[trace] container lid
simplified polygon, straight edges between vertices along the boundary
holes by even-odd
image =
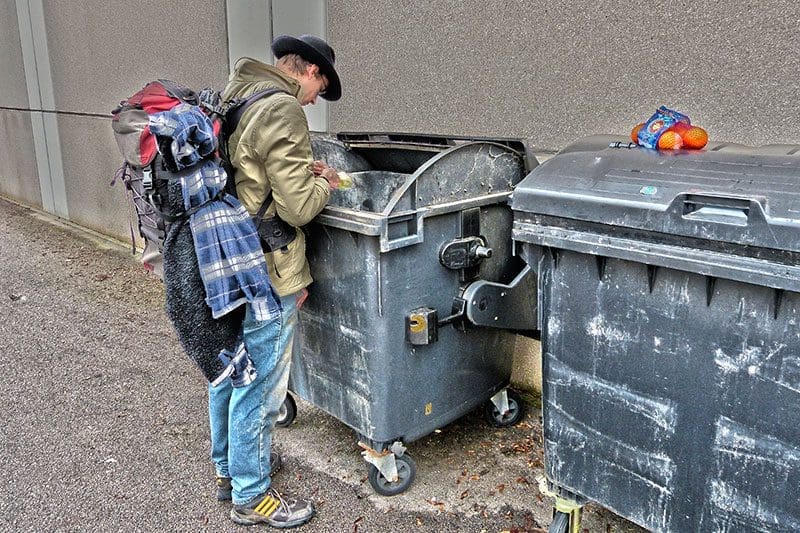
[[[537,162],[535,158],[528,159],[524,144],[519,141],[401,134],[341,133],[334,139],[318,139],[311,142],[315,155],[351,175],[353,184],[352,188],[334,191],[327,205],[316,219],[323,224],[361,234],[380,237],[380,250],[384,252],[424,242],[424,219],[465,210],[499,204],[506,205],[514,187]]]
[[[567,221],[593,223],[594,231],[620,233],[627,229],[756,247],[798,252],[800,248],[800,145],[773,145],[753,148],[740,145],[712,143],[704,150],[657,151],[638,147],[618,136],[593,136],[569,146],[533,170],[514,190],[512,209],[521,216],[556,217],[568,226]]]

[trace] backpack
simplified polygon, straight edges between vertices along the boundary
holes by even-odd
[[[132,96],[120,102],[119,106],[112,111],[112,127],[117,144],[124,161],[115,176],[112,185],[119,179],[123,181],[129,202],[137,216],[139,234],[145,242],[141,260],[145,268],[163,278],[163,246],[170,224],[189,215],[184,212],[177,212],[166,203],[168,181],[175,178],[159,154],[158,141],[149,128],[149,116],[159,112],[169,110],[182,103],[200,107],[212,120],[217,141],[217,155],[228,177],[224,191],[235,196],[234,170],[227,153],[227,142],[247,108],[257,101],[284,90],[274,88],[256,92],[248,97],[223,102],[220,93],[211,89],[204,89],[198,93],[172,81],[160,79],[148,83]],[[131,237],[134,254],[137,248],[131,217]],[[259,212],[262,216],[272,198],[270,193]]]

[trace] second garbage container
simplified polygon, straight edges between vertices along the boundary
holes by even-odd
[[[800,532],[800,283],[800,146],[751,147],[711,143],[705,151],[659,152],[629,145],[618,137],[594,137],[574,144],[537,168],[516,188],[514,234],[539,277],[543,368],[543,426],[547,485],[542,490],[557,494],[556,514],[550,533],[578,531],[579,506],[589,499],[651,530],[662,532]]]

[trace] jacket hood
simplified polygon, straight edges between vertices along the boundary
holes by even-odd
[[[244,57],[237,61],[231,74],[223,96],[226,100],[238,97],[244,97],[255,92],[274,87],[284,90],[299,99],[302,90],[298,82],[285,74],[275,67],[251,58]]]

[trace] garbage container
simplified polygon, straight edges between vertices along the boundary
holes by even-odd
[[[749,147],[713,143],[704,151],[658,152],[632,146],[622,139],[604,136],[582,140],[539,166],[516,188],[513,200],[515,241],[522,244],[524,258],[538,272],[543,369],[543,411],[546,488],[558,496],[552,531],[565,531],[582,503],[589,499],[652,531],[684,533],[691,531],[800,531],[800,230],[800,146]]]
[[[486,402],[490,417],[497,426],[515,423],[523,412],[518,396],[506,391],[511,372],[514,338],[509,330],[531,330],[536,312],[520,300],[521,288],[533,279],[521,258],[513,256],[511,234],[512,215],[507,198],[535,160],[526,158],[523,144],[515,141],[373,133],[365,134],[340,134],[335,138],[314,138],[314,155],[354,178],[352,188],[333,191],[328,205],[306,230],[313,283],[311,297],[300,312],[300,332],[290,379],[290,390],[356,430],[369,467],[369,480],[377,492],[388,496],[404,491],[414,478],[415,466],[404,446]]]

